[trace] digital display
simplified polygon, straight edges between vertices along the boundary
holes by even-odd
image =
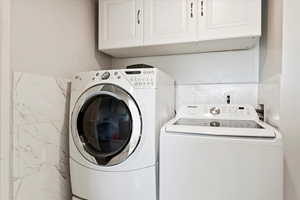
[[[128,75],[132,75],[141,74],[141,71],[126,71],[125,73]]]

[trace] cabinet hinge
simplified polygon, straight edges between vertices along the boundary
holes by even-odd
[[[195,3],[191,2],[190,7],[190,17],[193,18],[194,16],[194,4]]]
[[[203,18],[204,14],[204,1],[202,0],[201,3],[201,15]]]

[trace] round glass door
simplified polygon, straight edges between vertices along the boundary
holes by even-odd
[[[136,104],[133,100],[130,95],[120,88],[112,85],[100,85],[87,91],[82,99],[83,102],[78,102],[75,107],[74,120],[72,122],[72,127],[74,127],[75,135],[73,135],[76,145],[80,151],[88,160],[98,165],[109,166],[118,164],[127,159],[136,147],[140,137],[141,129],[141,120],[139,111]],[[75,128],[73,123],[77,123]]]

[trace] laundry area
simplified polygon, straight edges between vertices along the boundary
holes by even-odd
[[[300,27],[298,23],[300,2],[286,0],[81,0],[0,0],[0,200],[208,200],[300,200],[300,117],[300,87],[298,83],[300,59],[298,55],[300,48]]]

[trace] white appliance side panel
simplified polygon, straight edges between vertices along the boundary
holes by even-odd
[[[70,168],[72,176],[71,178],[72,190],[73,194],[84,199],[93,200],[116,200],[120,199],[137,200],[155,200],[157,191],[156,186],[156,167],[152,167],[139,170],[132,171],[118,172],[104,172],[92,170],[76,163],[71,160],[70,164]]]
[[[156,92],[156,97],[155,95],[156,101],[155,105],[156,107],[155,118],[157,119],[155,127],[156,133],[156,147],[157,153],[158,155],[159,145],[159,139],[160,131],[163,125],[175,116],[175,82],[170,76],[165,73],[160,71],[160,73],[158,73],[158,86]]]
[[[160,162],[160,200],[183,200],[181,199],[196,200],[202,199],[209,200],[272,200],[282,200],[283,193],[282,189],[283,183],[283,160],[281,143],[272,143],[271,141],[245,140],[222,138],[186,136],[169,136],[161,135]]]

